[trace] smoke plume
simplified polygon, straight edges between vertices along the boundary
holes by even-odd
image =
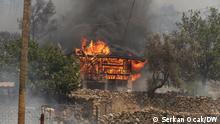
[[[111,44],[124,45],[122,46],[138,50],[143,44],[144,39],[146,35],[150,30],[149,25],[149,7],[151,3],[151,0],[125,0],[121,1],[117,0],[76,0],[69,2],[71,8],[69,12],[63,16],[59,21],[60,26],[57,31],[55,36],[55,40],[57,40],[66,48],[71,49],[74,47],[79,47],[81,38],[83,37],[87,37],[90,39],[102,39]]]

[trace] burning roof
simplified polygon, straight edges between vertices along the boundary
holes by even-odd
[[[81,54],[84,55],[91,56],[95,55],[99,57],[117,58],[129,59],[133,60],[137,60],[143,62],[146,60],[137,55],[132,51],[128,49],[124,48],[121,46],[116,45],[112,44],[109,45],[105,42],[101,40],[93,41],[92,39],[87,47],[87,43],[89,41],[85,38],[83,38],[82,41],[82,49],[76,49],[76,51],[75,51],[77,55]],[[82,52],[83,50],[83,53],[79,53]]]

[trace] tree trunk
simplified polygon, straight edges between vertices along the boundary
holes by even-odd
[[[164,86],[162,85],[164,85],[166,81],[163,81],[162,83],[161,81],[159,85],[156,85],[152,87],[147,91],[148,97],[153,98],[155,94],[155,91],[160,88]],[[155,80],[154,82],[156,84],[157,84]]]
[[[28,57],[28,44],[30,29],[30,16],[31,0],[24,0],[23,20],[22,25],[22,46],[21,51],[20,66],[19,85],[19,97],[18,114],[18,124],[25,124],[25,84],[27,79],[27,75]]]
[[[164,79],[159,79],[159,73],[156,74],[155,72],[152,77],[152,82],[151,86],[148,90],[147,92],[148,96],[148,97],[153,98],[155,94],[155,91],[160,88],[162,88],[167,81],[168,81],[169,73],[162,74],[164,75],[163,78]]]
[[[152,90],[148,90],[147,93],[147,94],[149,98],[153,98],[155,94],[156,89],[150,89]]]

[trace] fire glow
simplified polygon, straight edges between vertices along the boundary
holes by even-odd
[[[136,72],[139,71],[144,67],[145,63],[145,62],[133,59],[130,55],[129,58],[123,57],[125,58],[115,55],[113,56],[109,46],[103,41],[102,40],[98,40],[94,42],[93,40],[90,41],[83,37],[82,42],[82,47],[81,49],[77,49],[75,50],[76,54],[80,60],[80,66],[81,74],[83,74],[85,79],[88,80],[119,80],[134,81],[140,78],[141,74]],[[134,75],[132,71],[136,71]],[[87,44],[88,40],[89,42],[88,46]]]
[[[133,74],[131,80],[134,81],[140,78],[141,76],[141,74],[139,73],[137,74]]]
[[[110,53],[110,49],[105,42],[104,42],[100,40],[97,40],[95,43],[92,39],[90,42],[88,47],[86,47],[87,43],[88,40],[85,38],[83,38],[82,41],[83,52],[87,55],[109,55]]]
[[[132,69],[136,71],[137,71],[141,70],[145,65],[146,63],[146,60],[145,62],[135,61],[133,59],[132,64]]]

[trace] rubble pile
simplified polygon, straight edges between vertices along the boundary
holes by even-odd
[[[187,96],[179,96],[175,94],[169,93],[165,93],[167,94],[156,94],[156,95],[153,99],[145,98],[144,103],[145,107],[151,106],[165,110],[167,110],[179,112],[191,112],[208,113],[213,113],[220,112],[220,99],[214,100],[212,98],[208,97],[201,96],[197,97]]]
[[[110,98],[111,100],[111,92],[102,90],[95,90],[85,89],[82,89],[78,90],[74,92],[70,95],[70,97],[79,98],[83,98],[89,100],[103,100],[107,98]]]
[[[162,121],[162,117],[173,118],[171,117],[182,118],[187,119],[187,117],[198,118],[202,117],[201,116],[205,117],[207,116],[220,117],[220,114],[218,113],[214,113],[210,115],[211,114],[197,113],[177,112],[176,112],[165,110],[161,110],[156,108],[150,107],[148,109],[140,110],[142,111],[130,112],[129,112],[111,113],[107,115],[105,115],[103,116],[101,120],[100,118],[100,124],[149,124],[153,123],[153,118],[156,117],[159,119],[157,123],[155,124],[163,124]],[[220,123],[219,121],[216,123]]]
[[[155,94],[155,98],[148,98],[146,92],[122,92],[118,91],[113,92],[100,90],[93,90],[83,89],[72,93],[71,96],[76,103],[85,106],[81,108],[87,111],[85,113],[88,117],[93,116],[93,120],[97,120],[101,123],[108,123],[121,124],[125,123],[136,124],[134,123],[140,124],[152,123],[152,117],[176,116],[180,117],[191,116],[195,116],[195,117],[204,115],[215,115],[219,117],[220,113],[220,99],[214,100],[208,97],[204,97],[182,96],[174,92],[170,92],[163,94]]]
[[[112,110],[112,112],[131,111],[137,111],[145,108],[150,106],[161,109],[166,110],[182,112],[194,112],[207,113],[220,112],[220,99],[214,100],[212,98],[208,97],[201,96],[197,97],[189,96],[185,96],[177,95],[179,94],[173,92],[169,92],[164,94],[155,94],[155,98],[149,98],[145,92],[114,92],[99,90],[94,90],[82,89],[84,90],[79,90],[73,93],[71,97],[78,98],[82,98],[84,99],[93,101],[93,104],[100,104],[107,103],[111,104]],[[113,107],[118,107],[116,108]]]
[[[139,106],[136,100],[133,99],[136,97],[135,94],[128,92],[124,92],[120,91],[114,92],[99,90],[92,90],[86,89],[82,89],[72,93],[70,97],[74,98],[77,102],[77,99],[84,99],[90,101],[92,101],[93,104],[97,106],[104,105],[108,105],[105,107],[111,107],[109,111],[111,112],[115,112],[128,111],[140,110]]]

